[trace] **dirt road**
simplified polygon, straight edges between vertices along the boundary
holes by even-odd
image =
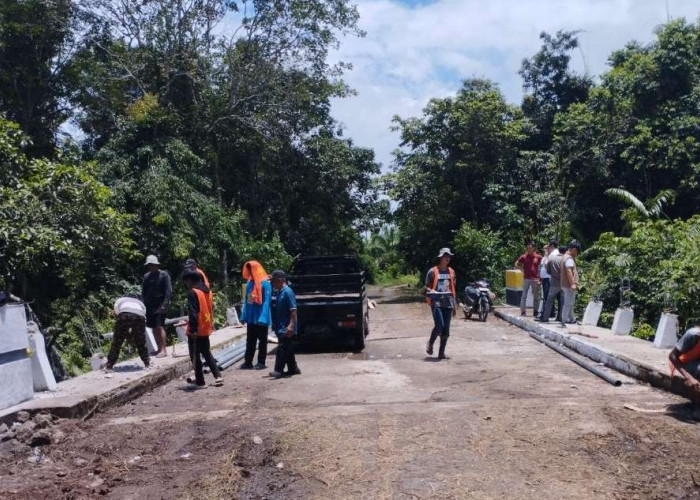
[[[416,499],[471,498],[488,499],[521,498],[700,498],[698,462],[700,446],[700,428],[689,419],[690,408],[683,400],[625,379],[623,387],[614,388],[528,337],[527,333],[490,318],[488,324],[455,320],[448,350],[451,360],[438,362],[426,358],[424,347],[431,323],[424,305],[393,300],[388,294],[373,315],[371,336],[365,354],[317,353],[298,356],[303,375],[274,382],[260,372],[226,371],[224,387],[188,393],[181,381],[173,382],[135,401],[81,423],[65,422],[60,425],[67,435],[65,442],[34,450],[16,445],[0,444],[0,498],[244,498],[265,499],[316,498]],[[624,410],[625,402],[650,410],[670,406],[673,416]]]

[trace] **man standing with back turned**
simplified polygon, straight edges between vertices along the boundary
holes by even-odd
[[[144,275],[142,287],[142,295],[146,309],[146,326],[153,329],[154,336],[158,347],[158,351],[156,357],[161,358],[166,356],[167,341],[165,329],[165,316],[171,301],[172,293],[172,287],[171,278],[168,272],[160,269],[160,264],[156,255],[149,255],[146,260],[145,265],[148,272]]]
[[[529,290],[532,289],[533,295],[533,315],[536,316],[539,307],[540,295],[540,283],[539,268],[542,256],[536,253],[536,248],[533,240],[527,243],[526,253],[520,256],[515,263],[515,267],[524,272],[524,278],[520,308],[522,316],[526,316],[526,303]]]
[[[274,371],[270,372],[270,376],[274,378],[280,378],[284,376],[300,375],[301,371],[297,364],[294,352],[293,338],[297,333],[297,310],[295,294],[286,283],[286,274],[280,270],[275,270],[271,276],[272,285],[274,292],[271,311],[272,315],[272,328],[278,339],[278,345]],[[284,371],[285,367],[289,368],[287,372]]]

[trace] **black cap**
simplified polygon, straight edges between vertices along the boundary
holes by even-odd
[[[549,242],[549,246],[551,246],[557,248],[559,247],[559,243],[557,239],[555,238],[551,238]]]
[[[196,261],[194,259],[190,258],[189,258],[185,261],[184,266],[185,268],[189,268],[196,267],[197,265]]]
[[[573,240],[569,243],[568,248],[571,249],[575,249],[581,253],[582,247],[579,241],[577,240]]]
[[[284,271],[280,270],[274,270],[271,275],[271,279],[286,279],[286,274]]]

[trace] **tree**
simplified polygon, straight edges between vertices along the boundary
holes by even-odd
[[[0,110],[8,119],[18,123],[24,132],[33,140],[26,152],[33,157],[53,156],[58,128],[71,114],[67,102],[70,92],[68,85],[72,74],[71,59],[74,47],[77,42],[79,19],[75,4],[70,0],[29,0],[23,1],[7,0],[0,3]]]
[[[524,138],[522,115],[517,108],[506,103],[501,93],[493,83],[481,80],[466,80],[455,98],[432,99],[424,110],[422,118],[394,119],[396,126],[401,132],[402,149],[395,154],[395,172],[386,179],[388,192],[399,204],[394,214],[402,239],[401,249],[407,255],[409,265],[420,269],[432,261],[435,250],[450,243],[463,220],[468,220],[478,227],[492,223],[496,226],[511,225],[512,221],[503,221],[503,213],[490,201],[497,187],[517,166],[519,144]]]
[[[529,148],[536,150],[545,150],[551,145],[553,121],[556,114],[567,110],[570,105],[585,101],[593,84],[589,76],[580,76],[570,71],[569,66],[571,57],[569,53],[579,47],[576,31],[559,31],[553,36],[543,31],[539,36],[543,43],[540,51],[531,58],[523,60],[519,73],[523,79],[523,87],[526,93],[522,107],[525,116],[532,120],[536,128],[530,136]]]

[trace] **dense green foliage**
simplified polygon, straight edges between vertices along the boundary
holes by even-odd
[[[212,278],[220,307],[238,300],[241,263],[250,258],[260,259],[269,270],[290,266],[291,255],[362,251],[361,232],[377,227],[388,211],[388,202],[380,199],[375,177],[380,172],[372,151],[354,146],[330,115],[330,100],[351,94],[341,77],[346,64],[329,65],[326,55],[345,36],[361,36],[356,9],[344,0],[234,1],[203,0],[184,4],[175,0],[156,0],[135,4],[110,0],[58,1],[32,0],[28,2],[8,1],[0,9],[0,111],[6,118],[0,128],[3,216],[0,243],[4,287],[34,302],[43,321],[65,329],[61,344],[71,365],[80,368],[80,358],[95,349],[97,333],[111,330],[111,305],[116,296],[139,285],[144,255],[155,253],[174,278],[176,297],[173,313],[178,313],[184,291],[177,281],[184,259],[194,256]],[[83,135],[79,147],[62,141],[61,125],[70,118]]]
[[[584,254],[585,264],[583,275],[583,284],[588,293],[601,297],[607,311],[613,311],[619,303],[619,287],[623,278],[631,279],[632,303],[639,323],[648,323],[655,326],[663,310],[678,310],[682,325],[687,320],[700,318],[700,303],[697,299],[700,288],[697,277],[700,261],[700,249],[697,244],[700,233],[700,215],[686,220],[669,221],[665,220],[634,223],[630,236],[617,236],[607,232]]]
[[[495,83],[468,79],[454,97],[431,100],[420,118],[395,118],[403,142],[395,158],[395,171],[386,179],[387,191],[400,203],[394,217],[401,236],[399,245],[411,265],[423,270],[433,261],[435,249],[452,244],[459,252],[455,264],[472,279],[477,272],[499,283],[504,267],[509,267],[529,237],[542,243],[554,236],[564,243],[575,236],[592,249],[581,259],[585,284],[581,304],[589,296],[602,295],[608,312],[619,303],[617,290],[622,276],[632,279],[633,299],[640,321],[654,325],[664,304],[675,303],[684,319],[700,315],[692,297],[696,282],[692,275],[695,251],[690,246],[697,221],[690,218],[700,210],[700,91],[700,25],[677,20],[659,28],[655,42],[645,46],[632,42],[609,57],[610,68],[596,83],[586,75],[578,75],[569,69],[570,52],[578,46],[575,33],[542,34],[542,50],[522,63],[525,97],[521,107],[507,104]],[[614,261],[630,262],[621,268],[613,265]]]

